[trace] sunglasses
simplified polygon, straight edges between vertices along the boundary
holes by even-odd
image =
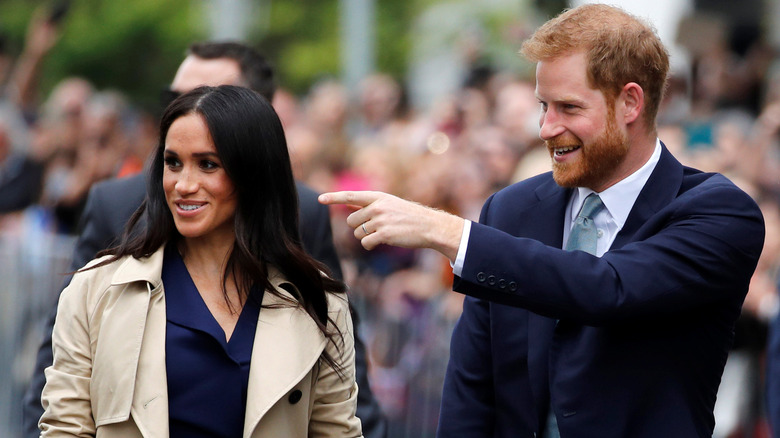
[[[177,98],[182,95],[182,93],[168,88],[166,88],[160,91],[160,103],[164,109],[166,107]]]

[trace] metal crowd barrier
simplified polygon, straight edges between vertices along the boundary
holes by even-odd
[[[64,278],[62,274],[68,271],[75,241],[75,237],[53,233],[41,219],[41,213],[33,210],[24,214],[21,221],[11,230],[0,230],[0,437],[18,437],[21,433],[22,399],[33,370],[38,347],[43,335],[44,322],[51,312],[59,294]]]

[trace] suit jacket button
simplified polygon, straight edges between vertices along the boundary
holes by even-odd
[[[507,283],[505,279],[499,279],[498,283],[498,287],[502,289],[505,289],[507,285]]]
[[[478,282],[482,283],[483,282],[486,280],[486,275],[484,272],[480,272],[477,274],[477,278]]]
[[[301,391],[296,389],[290,393],[288,400],[290,404],[295,404],[299,402],[302,397],[302,393]]]
[[[517,290],[517,283],[513,281],[510,281],[508,285],[509,286],[509,290],[513,292]]]
[[[489,275],[487,281],[488,285],[492,286],[496,284],[496,277],[492,275]]]

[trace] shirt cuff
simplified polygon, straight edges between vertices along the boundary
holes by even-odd
[[[465,259],[470,232],[471,226],[471,220],[464,220],[463,230],[458,250],[454,264],[452,262],[451,264],[454,274],[460,277],[462,272]]]

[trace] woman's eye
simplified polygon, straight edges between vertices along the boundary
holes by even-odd
[[[205,169],[206,170],[214,170],[218,168],[219,168],[219,164],[213,161],[209,160],[202,160],[200,164],[201,168]]]
[[[175,167],[179,167],[180,163],[178,159],[174,157],[165,157],[164,160],[165,165],[171,168]]]

